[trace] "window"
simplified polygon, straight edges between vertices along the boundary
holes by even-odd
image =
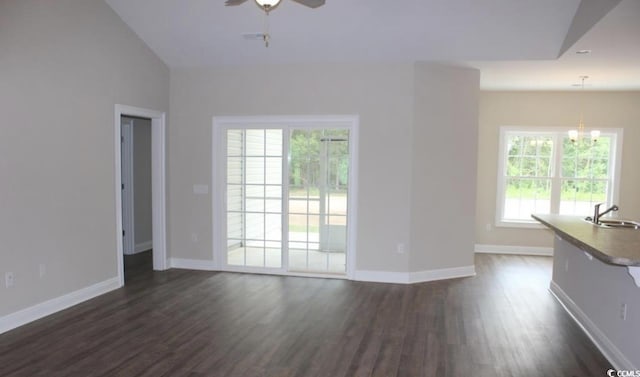
[[[531,217],[532,213],[573,215],[586,216],[591,214],[596,203],[604,202],[611,204],[617,201],[618,193],[618,174],[621,149],[622,131],[618,129],[611,129],[601,132],[601,136],[595,141],[586,136],[573,143],[569,138],[566,130],[531,128],[502,127],[500,135],[500,155],[498,173],[497,212],[497,225],[512,226],[537,224]]]

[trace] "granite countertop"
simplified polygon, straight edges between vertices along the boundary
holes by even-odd
[[[640,266],[640,230],[619,228],[602,228],[585,221],[581,217],[560,215],[532,215],[532,217],[551,229],[556,232],[559,236],[591,254],[603,262],[614,265],[629,266]]]

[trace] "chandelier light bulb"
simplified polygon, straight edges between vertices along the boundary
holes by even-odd
[[[578,131],[576,130],[569,130],[568,133],[569,137],[572,142],[576,142],[578,138]]]

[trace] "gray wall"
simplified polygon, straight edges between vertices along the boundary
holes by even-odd
[[[25,308],[117,276],[115,193],[114,105],[118,103],[164,111],[169,107],[169,70],[102,0],[2,0],[0,4],[0,109],[3,123],[0,132],[0,271],[15,272],[15,286],[8,290],[0,283],[0,316]],[[39,278],[39,263],[47,266],[44,278]]]
[[[407,269],[408,255],[395,255],[395,242],[408,242],[410,225],[408,215],[410,210],[411,140],[413,117],[413,64],[391,64],[387,65],[294,65],[196,69],[172,69],[170,123],[176,126],[169,129],[169,248],[173,258],[212,260],[212,239],[211,196],[194,195],[192,185],[211,182],[212,139],[212,117],[228,115],[272,115],[361,114],[360,153],[358,245],[359,251],[358,268],[376,270],[403,271]],[[192,242],[191,233],[196,233],[198,241]]]
[[[265,115],[360,114],[358,218],[357,239],[358,254],[356,266],[359,270],[401,272],[473,265],[473,215],[475,208],[475,143],[477,113],[478,71],[427,64],[332,64],[326,65],[305,65],[172,69],[169,144],[169,230],[171,257],[202,260],[212,260],[212,228],[217,220],[211,218],[211,197],[192,193],[194,184],[211,182],[211,139],[212,117],[228,115]],[[431,232],[434,212],[422,212],[433,202],[455,203],[459,208],[435,211],[440,220],[462,221],[455,237],[442,237]],[[439,144],[430,150],[415,142],[414,133]],[[395,251],[398,243],[409,245],[407,253],[399,254]],[[469,139],[461,143],[457,135],[463,132]],[[438,180],[440,187],[432,186],[430,178]],[[449,165],[460,172],[449,174]],[[190,236],[197,234],[197,242]]]
[[[134,119],[133,136],[133,168],[134,190],[134,228],[135,232],[134,239],[136,252],[144,251],[149,249],[152,241],[152,215],[151,180],[151,121],[144,119]]]
[[[415,124],[412,140],[412,162],[411,229],[411,271],[417,271],[468,266],[474,266],[473,253],[475,217],[477,134],[478,130],[479,70],[430,64],[417,64],[415,86]]]

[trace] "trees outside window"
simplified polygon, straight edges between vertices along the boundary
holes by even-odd
[[[544,214],[589,215],[596,203],[606,202],[610,204],[617,199],[617,174],[622,134],[620,130],[604,131],[595,142],[587,136],[572,142],[564,131],[503,127],[501,131],[500,140],[501,149],[498,176],[498,188],[497,221],[498,225],[528,224],[535,223],[531,217],[533,213]]]

